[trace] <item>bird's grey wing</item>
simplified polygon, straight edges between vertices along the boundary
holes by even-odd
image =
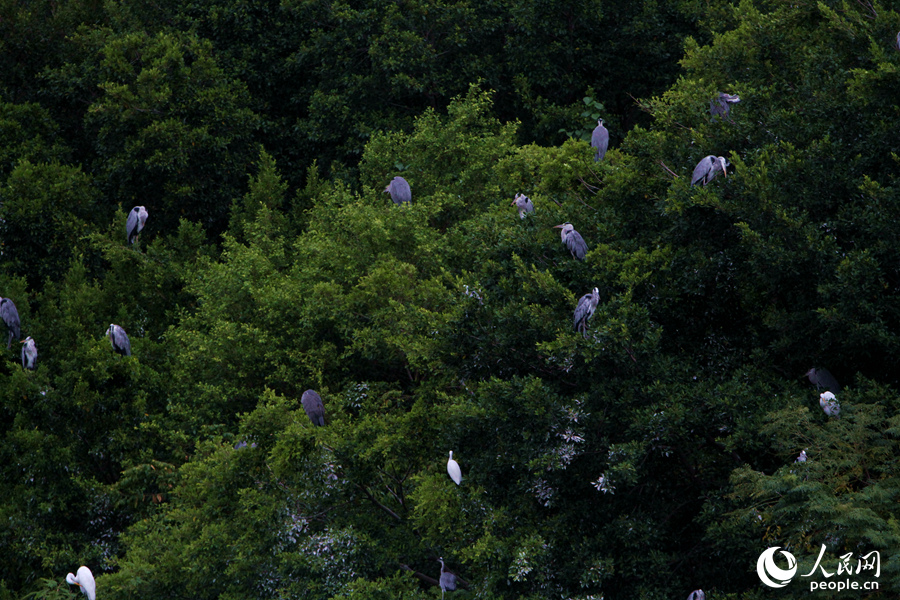
[[[608,143],[609,139],[608,130],[604,127],[599,125],[593,130],[591,144],[596,149],[595,162],[603,159],[608,148]]]
[[[409,184],[402,176],[395,179],[396,186],[394,186],[396,196],[395,201],[399,203],[406,203],[411,202],[411,189]]]
[[[139,217],[138,213],[133,209],[129,214],[127,219],[126,226],[126,234],[130,243],[138,225]]]
[[[315,426],[324,426],[324,405],[319,395],[314,391],[308,390],[301,396],[301,403],[306,413]]]
[[[11,334],[17,339],[20,337],[20,318],[14,303],[8,299],[4,299],[0,304],[0,316],[9,329]]]
[[[709,157],[705,157],[697,164],[693,172],[691,186],[693,186],[705,178],[709,172],[711,165]]]
[[[582,260],[584,259],[587,251],[587,245],[582,236],[577,231],[573,230],[567,239],[567,246],[570,251],[577,259]]]
[[[818,386],[831,392],[836,393],[841,391],[841,387],[834,376],[826,369],[816,369],[817,385]]]
[[[577,332],[580,323],[584,321],[589,311],[590,303],[590,294],[588,294],[579,299],[574,315],[574,327]]]
[[[117,347],[124,349],[126,356],[131,356],[130,340],[124,330],[120,328],[114,329],[114,337]]]
[[[529,197],[528,199],[526,196],[525,201],[525,207],[524,205],[525,212],[529,213],[534,211],[534,207],[532,202]]]
[[[442,588],[448,591],[455,591],[457,587],[457,579],[455,575],[449,572],[441,573],[440,582]]]

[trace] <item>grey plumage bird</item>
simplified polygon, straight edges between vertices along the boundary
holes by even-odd
[[[687,600],[705,600],[705,594],[701,588],[690,593]]]
[[[593,130],[591,140],[591,146],[596,149],[595,158],[595,163],[603,159],[608,148],[609,139],[609,135],[608,131],[603,124],[603,119],[598,119],[598,126]]]
[[[578,302],[574,314],[574,327],[575,331],[581,331],[586,338],[586,332],[587,322],[593,315],[599,303],[599,290],[595,287],[591,292],[582,296]]]
[[[442,593],[442,599],[445,591],[455,591],[457,587],[457,577],[452,573],[446,570],[443,559],[442,557],[438,559],[441,565],[441,569],[439,581]]]
[[[698,163],[693,172],[691,184],[692,188],[697,183],[702,182],[704,186],[714,179],[720,171],[727,177],[726,167],[731,164],[723,157],[710,155],[705,157]]]
[[[528,197],[523,194],[517,193],[510,206],[516,205],[520,219],[524,219],[527,213],[531,213],[535,210],[532,202]]]
[[[726,118],[730,117],[731,104],[739,103],[741,100],[739,96],[726,93],[721,93],[710,101],[710,112],[713,118],[719,117]]]
[[[23,343],[21,353],[22,365],[24,369],[33,370],[36,368],[36,363],[38,354],[36,344],[32,337],[28,336],[25,340],[20,343]]]
[[[385,193],[389,193],[394,203],[398,205],[411,202],[411,190],[408,182],[402,177],[396,175],[384,191]]]
[[[325,417],[324,405],[319,394],[313,390],[309,389],[302,394],[301,401],[303,408],[313,424],[317,426],[325,426],[324,416]]]
[[[803,449],[795,461],[795,463],[807,462],[808,458],[805,449],[804,451]]]
[[[579,260],[584,260],[586,254],[588,249],[586,243],[581,235],[575,230],[573,225],[569,222],[552,227],[561,229],[561,240],[569,250],[573,257]]]
[[[18,340],[21,334],[19,314],[15,305],[11,299],[0,297],[0,318],[4,322],[8,329],[8,350],[11,346],[11,343],[14,338]]]
[[[805,375],[817,388],[817,390],[825,390],[837,393],[841,391],[841,387],[835,378],[827,369],[821,368],[810,368]]]
[[[131,356],[130,341],[124,329],[117,325],[111,323],[106,333],[109,338],[114,351],[124,356]]]
[[[133,244],[144,227],[148,217],[148,213],[144,206],[135,206],[129,213],[126,224],[126,231],[128,242]]]

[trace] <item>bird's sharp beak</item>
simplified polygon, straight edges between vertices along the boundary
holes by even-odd
[[[563,225],[557,225],[555,226],[551,227],[553,228],[562,228],[565,226]]]
[[[517,201],[513,200],[510,204],[509,206],[511,206],[515,205],[515,202]]]

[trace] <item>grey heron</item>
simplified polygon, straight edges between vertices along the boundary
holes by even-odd
[[[441,589],[443,598],[445,591],[455,591],[457,587],[457,577],[452,573],[446,570],[442,556],[437,560],[441,563],[441,568],[439,582]]]
[[[130,341],[124,329],[116,324],[110,324],[106,334],[109,338],[114,351],[124,356],[131,356]]]
[[[18,312],[15,305],[11,299],[0,297],[0,317],[6,325],[9,333],[8,340],[8,350],[11,346],[13,338],[18,340],[21,334],[20,325],[20,320]]]
[[[96,600],[96,586],[94,578],[89,568],[85,566],[80,566],[77,571],[77,575],[71,573],[67,573],[66,582],[72,585],[77,585],[85,596],[90,600]]]
[[[526,213],[530,213],[534,211],[534,207],[532,202],[528,197],[523,194],[517,193],[510,206],[516,205],[520,219],[525,219]]]
[[[584,295],[578,301],[574,314],[574,327],[575,331],[581,331],[586,338],[586,330],[587,322],[593,315],[599,302],[599,290],[595,287],[591,292]]]
[[[453,451],[449,451],[449,459],[447,463],[447,470],[448,474],[452,480],[457,484],[455,485],[460,485],[462,480],[461,471],[459,464],[453,458]]]
[[[731,164],[723,157],[710,155],[705,157],[698,163],[693,172],[691,184],[692,187],[700,181],[705,185],[714,179],[720,170],[727,177],[726,167]]]
[[[603,159],[608,148],[609,138],[608,130],[603,126],[603,119],[598,119],[598,126],[593,130],[591,140],[591,146],[596,149],[595,158],[595,163]]]
[[[313,424],[317,426],[325,426],[324,418],[325,414],[323,402],[319,394],[310,388],[302,394],[301,401],[303,408]]]
[[[831,391],[827,391],[820,394],[820,405],[827,416],[832,417],[839,417],[840,413],[840,406],[836,399],[835,395]]]
[[[690,593],[687,600],[705,600],[705,594],[701,588]]]
[[[552,227],[561,229],[561,240],[569,250],[573,257],[579,260],[584,260],[586,254],[588,249],[586,243],[581,235],[576,231],[571,223],[568,222]]]
[[[394,203],[398,205],[411,202],[411,190],[408,182],[402,177],[396,175],[384,191],[385,193],[389,193]]]
[[[128,242],[133,244],[141,231],[144,227],[148,217],[148,213],[144,206],[135,206],[129,213],[126,224],[126,231]]]
[[[718,97],[714,98],[710,101],[710,112],[714,120],[717,116],[725,118],[730,116],[731,105],[734,104],[739,103],[741,100],[739,96],[726,93],[719,93]]]
[[[840,392],[841,388],[834,376],[826,369],[810,368],[805,375],[808,378],[810,382],[817,386],[817,390],[822,390],[822,389],[833,392]]]
[[[30,336],[20,343],[23,344],[21,352],[22,365],[24,369],[33,370],[35,369],[38,354],[35,341]]]
[[[807,460],[807,455],[805,450],[802,450],[801,452],[795,461],[795,463],[799,463],[808,461]]]

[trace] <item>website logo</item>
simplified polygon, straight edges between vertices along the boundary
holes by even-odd
[[[761,554],[757,563],[757,573],[763,583],[768,586],[774,588],[781,588],[786,586],[796,573],[797,569],[797,562],[794,556],[789,552],[782,550],[781,553],[787,559],[788,567],[786,570],[778,567],[775,563],[774,554],[781,547],[770,547]]]
[[[810,577],[819,574],[825,581],[809,581],[810,591],[825,590],[833,591],[856,590],[878,590],[880,586],[877,580],[865,580],[869,577],[880,578],[880,555],[878,551],[872,551],[857,558],[856,566],[852,563],[854,556],[852,552],[841,555],[833,571],[828,571],[823,563],[826,547],[823,543],[814,566],[808,573],[799,575],[803,577]],[[778,547],[770,547],[761,554],[757,562],[757,572],[760,579],[766,586],[777,589],[785,587],[798,572],[798,564],[796,558],[789,552]],[[783,569],[775,564],[775,554],[780,551],[787,563],[787,569]],[[859,580],[858,576],[862,576],[864,580]]]

